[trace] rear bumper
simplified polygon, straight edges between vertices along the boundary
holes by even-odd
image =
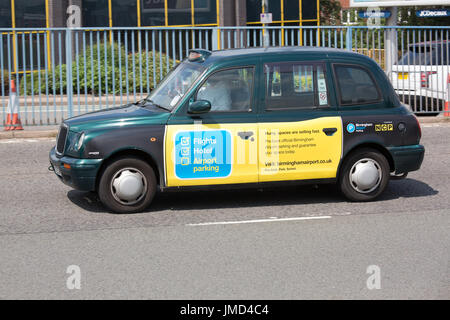
[[[423,161],[424,157],[425,150],[422,145],[410,145],[412,146],[391,147],[387,148],[391,155],[394,161],[395,173],[398,174],[419,170]]]
[[[51,166],[49,167],[63,183],[75,189],[83,191],[95,191],[96,187],[96,180],[97,174],[103,160],[101,159],[80,159],[64,156],[59,159],[56,155],[55,148],[52,148],[49,155],[49,158]],[[70,166],[70,169],[65,167],[64,165]]]

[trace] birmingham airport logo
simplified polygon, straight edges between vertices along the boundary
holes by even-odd
[[[354,124],[353,123],[349,123],[347,126],[347,130],[349,133],[353,133],[354,132],[356,128]]]

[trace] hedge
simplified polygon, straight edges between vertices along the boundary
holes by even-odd
[[[100,88],[103,95],[106,91],[106,86],[109,94],[113,93],[113,76],[114,78],[114,93],[119,94],[122,88],[122,93],[126,93],[127,83],[129,92],[133,92],[133,78],[137,91],[141,91],[141,84],[143,93],[147,91],[147,69],[148,71],[148,87],[152,90],[154,86],[153,75],[153,56],[155,56],[155,78],[157,84],[161,79],[160,73],[164,76],[167,72],[167,56],[159,52],[139,52],[132,54],[128,54],[123,46],[120,47],[116,44],[108,44],[106,47],[106,60],[105,57],[105,45],[101,44],[86,48],[86,56],[79,54],[72,63],[72,80],[74,93],[77,93],[78,88],[77,81],[77,63],[78,65],[78,80],[80,93],[86,93],[98,95]],[[67,79],[66,74],[67,66],[64,64],[55,66],[54,70],[47,70],[35,71],[26,75],[26,95],[32,95],[31,84],[33,81],[33,94],[46,93],[46,83],[48,83],[48,93],[53,95],[53,89],[58,94],[62,93],[67,94]],[[20,91],[23,95],[25,82],[23,77],[20,82]],[[173,64],[173,60],[169,58],[169,62],[170,68]],[[114,51],[114,61],[112,55],[112,48]],[[162,61],[162,67],[160,64],[160,58]],[[142,69],[140,70],[140,59]],[[41,78],[39,83],[39,72]],[[142,71],[142,81],[140,79]]]

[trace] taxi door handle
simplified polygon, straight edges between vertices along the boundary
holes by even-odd
[[[332,136],[337,130],[337,128],[323,128],[323,132],[328,136]]]
[[[249,139],[253,134],[253,132],[249,131],[245,131],[241,132],[238,132],[238,136],[242,139],[245,140],[249,140]],[[253,139],[250,140],[253,141]]]

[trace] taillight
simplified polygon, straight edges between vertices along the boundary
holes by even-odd
[[[419,137],[418,136],[418,141],[420,141],[422,134],[420,123],[417,116],[414,116],[417,124]]]
[[[437,72],[435,71],[427,71],[425,72],[421,72],[421,87],[424,88],[428,88],[429,86],[429,79],[430,75],[437,74]]]

